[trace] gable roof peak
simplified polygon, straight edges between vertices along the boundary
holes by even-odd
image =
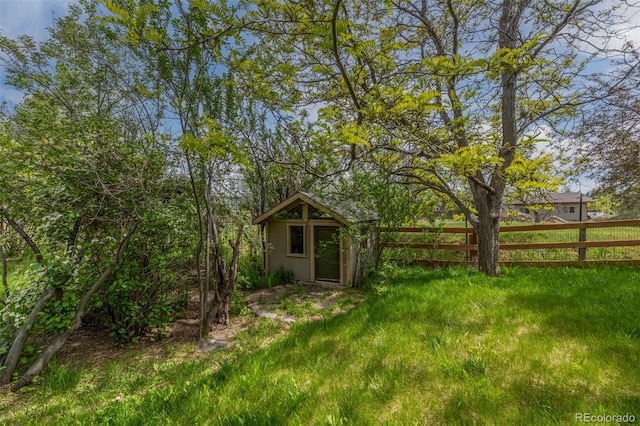
[[[335,197],[323,196],[319,196],[310,192],[299,192],[268,210],[258,217],[253,220],[253,224],[260,224],[266,221],[275,214],[286,209],[299,201],[304,202],[330,215],[340,222],[347,225],[366,222],[372,222],[378,219],[375,213],[357,206],[353,201],[345,199],[336,199]]]

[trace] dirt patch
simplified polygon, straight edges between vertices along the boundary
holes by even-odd
[[[282,321],[285,331],[295,322],[316,320],[327,314],[342,314],[365,298],[361,290],[330,286],[297,283],[257,291],[243,291],[247,302],[247,310],[244,315],[233,317],[229,326],[214,325],[209,335],[209,339],[230,341],[232,346],[234,337],[240,332],[247,329],[257,320]],[[144,356],[159,359],[163,358],[177,346],[184,344],[197,344],[199,307],[197,294],[193,294],[180,318],[173,324],[162,331],[154,330],[142,338],[139,343],[123,347],[114,346],[108,334],[97,326],[84,326],[73,334],[66,345],[58,353],[58,363],[80,363],[95,367],[107,362],[143,352]],[[199,351],[193,351],[192,356],[198,356]],[[260,312],[274,315],[258,315]],[[260,316],[271,319],[259,319]]]
[[[116,360],[132,353],[142,351],[147,357],[162,358],[170,347],[186,343],[196,343],[198,334],[198,324],[199,306],[196,298],[191,297],[186,308],[172,325],[163,330],[154,330],[141,338],[139,342],[122,347],[114,345],[107,331],[95,325],[85,325],[74,333],[63,348],[59,351],[58,356],[59,363],[66,363],[70,362],[85,363],[95,367],[100,365],[107,361]]]

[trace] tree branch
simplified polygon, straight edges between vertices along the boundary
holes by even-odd
[[[38,262],[43,264],[43,257],[40,250],[37,245],[25,231],[22,227],[13,220],[5,208],[0,208],[0,215],[4,217],[8,223],[24,240],[27,243],[34,253]]]
[[[11,388],[14,392],[31,383],[34,377],[41,373],[44,368],[51,359],[64,344],[71,334],[81,326],[87,304],[93,296],[97,290],[109,280],[119,264],[127,248],[130,239],[138,227],[138,222],[134,222],[130,225],[126,234],[120,243],[116,253],[111,263],[90,288],[84,294],[76,310],[73,321],[72,326],[67,330],[53,339],[27,371],[23,375]],[[50,295],[53,296],[53,289],[50,289]]]
[[[356,93],[339,53],[337,26],[338,14],[342,4],[342,0],[336,0],[334,6],[331,22],[332,36],[332,52],[339,70],[341,76],[347,87],[347,89],[357,111],[357,122],[360,126],[363,120],[360,101]]]

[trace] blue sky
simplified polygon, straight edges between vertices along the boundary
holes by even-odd
[[[47,36],[46,28],[51,26],[54,18],[66,15],[69,5],[78,2],[75,0],[0,0],[0,33],[4,36],[12,38],[22,34],[27,34],[33,37],[37,40],[43,40]],[[6,101],[10,104],[14,104],[18,102],[22,99],[22,94],[11,87],[4,85],[4,69],[0,65],[0,103]]]

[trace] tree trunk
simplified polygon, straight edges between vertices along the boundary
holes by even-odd
[[[201,262],[204,245],[204,238],[205,228],[202,215],[202,210],[199,199],[197,186],[195,181],[195,177],[190,155],[188,151],[184,152],[188,168],[189,178],[196,211],[196,215],[198,220],[198,231],[199,229],[198,241],[194,255],[198,284],[199,298],[200,296],[199,307],[200,318],[204,318],[206,314],[206,302],[205,285]],[[202,336],[204,332],[204,324],[200,320],[198,335]]]
[[[54,290],[52,286],[48,286],[44,289],[40,298],[25,321],[21,326],[17,332],[12,343],[4,363],[4,369],[0,371],[0,387],[8,384],[22,354],[24,346],[29,336],[30,331],[37,318],[38,314],[42,311],[45,305],[54,295]]]
[[[10,290],[8,286],[8,279],[7,281],[8,269],[5,251],[0,243],[0,258],[2,266],[2,285],[4,296],[1,303],[5,306],[8,304],[8,300],[10,295]],[[11,320],[7,319],[5,323],[10,336],[12,337],[15,333]]]
[[[237,273],[240,249],[243,233],[243,225],[240,225],[235,242],[230,240],[229,243],[232,249],[232,257],[228,272],[224,290],[221,309],[218,313],[218,318],[221,319],[223,324],[228,325],[230,321],[230,313],[229,313],[231,302],[237,279]],[[223,316],[219,317],[221,313]]]
[[[107,269],[103,272],[90,289],[85,292],[76,310],[72,326],[68,330],[54,338],[41,353],[37,359],[18,381],[11,388],[14,392],[31,383],[34,377],[40,374],[51,359],[63,345],[72,333],[81,326],[87,304],[99,288],[109,280],[117,267],[128,245],[129,240],[137,228],[137,223],[130,228],[120,244],[112,262]],[[53,294],[53,290],[50,286],[50,298]]]
[[[477,230],[478,238],[478,260],[479,270],[484,273],[491,276],[499,276],[500,272],[499,265],[499,220],[491,219],[487,221],[479,221],[480,226]]]
[[[218,315],[216,318],[217,324],[230,325],[230,308],[232,297],[233,292],[233,288],[231,288],[230,291],[226,292],[223,297]]]
[[[538,210],[536,209],[537,210],[532,210],[534,218],[534,223],[539,223],[540,221],[540,214]]]
[[[237,279],[237,271],[240,252],[240,248],[243,232],[243,226],[241,225],[236,236],[236,241],[229,241],[232,251],[232,258],[227,271],[224,261],[218,252],[214,253],[214,257],[216,264],[216,268],[219,272],[217,275],[216,294],[209,306],[206,316],[203,320],[205,332],[199,337],[202,339],[206,338],[211,326],[215,322],[221,324],[228,325],[230,321],[230,316],[229,312],[236,281]],[[218,235],[216,231],[215,236]]]
[[[500,271],[499,266],[499,236],[500,214],[499,207],[495,208],[496,200],[485,192],[476,198],[476,204],[478,216],[475,227],[478,238],[478,267],[480,271],[487,275],[494,276],[499,276]]]
[[[208,338],[207,337],[212,325],[215,321],[219,314],[222,307],[222,301],[215,297],[211,301],[206,316],[203,321],[203,325],[205,332],[199,337],[202,339]]]
[[[4,297],[3,301],[5,305],[8,298],[9,298],[10,292],[7,279],[8,272],[7,267],[8,269],[7,263],[6,256],[2,245],[0,245],[0,256],[2,271],[2,286],[4,293]]]
[[[491,276],[499,276],[499,233],[500,215],[503,193],[506,185],[504,172],[512,163],[515,157],[519,136],[517,128],[517,81],[518,73],[515,66],[506,66],[501,72],[501,109],[502,141],[499,156],[503,161],[498,171],[494,172],[490,183],[487,187],[483,187],[474,182],[470,183],[474,197],[475,207],[477,211],[477,221],[472,221],[478,236],[478,265],[481,272]],[[522,9],[518,9],[512,1],[505,1],[502,5],[501,15],[499,23],[499,47],[508,51],[517,47],[521,13]],[[476,176],[476,181],[485,182],[483,175],[479,171]]]

